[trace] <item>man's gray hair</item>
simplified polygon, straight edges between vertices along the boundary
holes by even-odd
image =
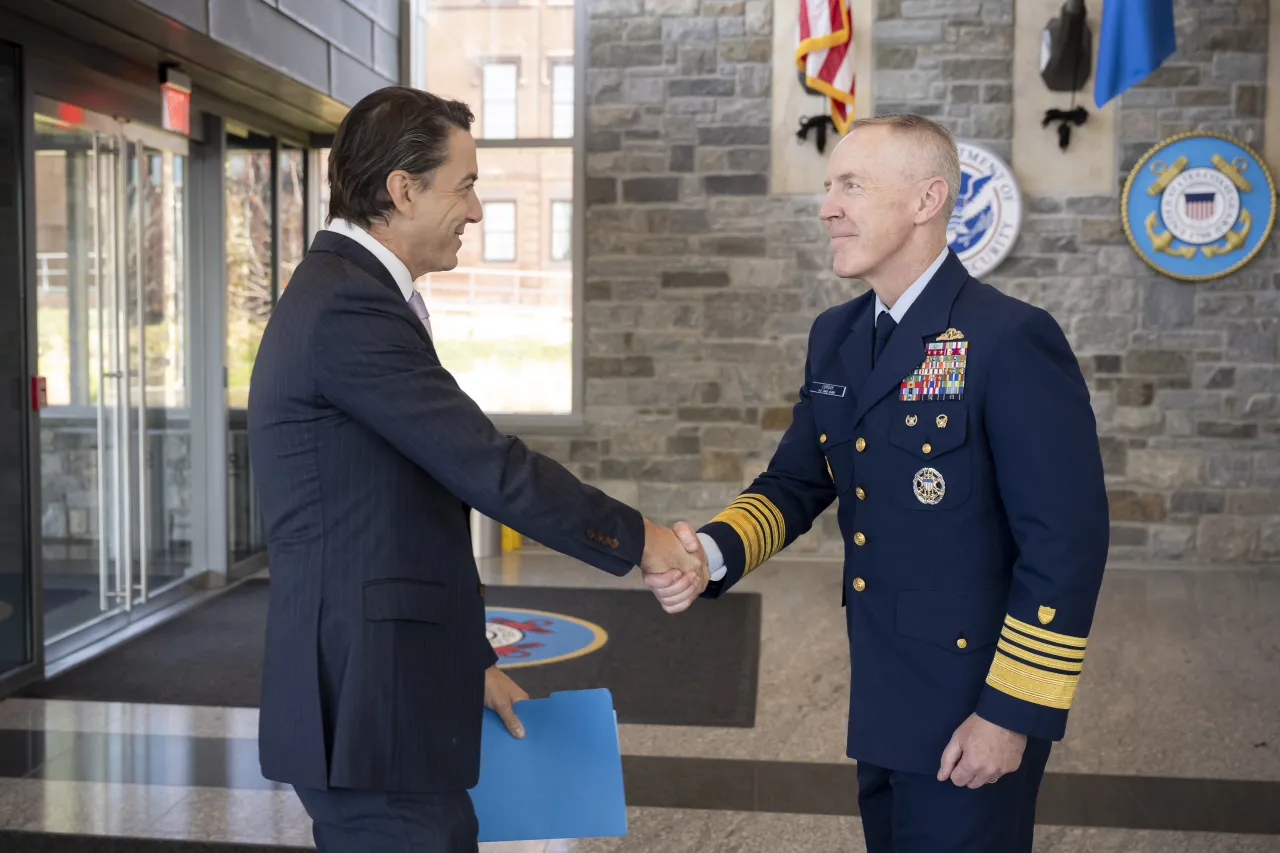
[[[925,117],[913,114],[887,114],[854,120],[846,135],[851,134],[860,127],[877,125],[890,127],[895,131],[911,137],[918,145],[917,170],[916,179],[940,177],[947,183],[948,189],[944,212],[948,220],[954,208],[960,182],[960,168],[958,151],[954,137],[946,127]]]

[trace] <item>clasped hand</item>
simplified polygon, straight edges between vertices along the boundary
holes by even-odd
[[[680,536],[673,530],[654,524],[645,518],[645,546],[640,565],[646,586],[654,593],[664,610],[669,613],[677,613],[686,609],[706,588],[711,579],[706,555],[691,528],[683,523],[677,525]]]

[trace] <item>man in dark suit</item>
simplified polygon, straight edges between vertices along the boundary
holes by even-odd
[[[691,552],[707,551],[713,575],[705,596],[715,598],[798,538],[836,500],[845,547],[842,586],[852,667],[847,755],[857,760],[860,809],[869,853],[1029,853],[1032,848],[1035,802],[1052,741],[1062,738],[1080,674],[1109,545],[1109,517],[1100,450],[1087,387],[1065,336],[1052,316],[974,279],[947,245],[947,226],[961,175],[956,147],[947,130],[920,116],[888,116],[856,123],[831,154],[822,217],[829,230],[836,275],[867,281],[871,291],[820,315],[811,329],[803,382],[792,419],[765,473],[697,534],[686,524],[675,526]],[[660,590],[667,580],[655,576],[646,582]]]
[[[500,712],[515,737],[523,734],[511,705],[528,697],[501,672],[486,637],[483,595],[469,536],[470,506],[562,553],[621,577],[634,567],[663,576],[662,604],[670,613],[683,609],[706,586],[706,563],[686,553],[672,532],[570,475],[563,467],[499,431],[442,367],[434,349],[428,311],[413,282],[427,273],[454,268],[464,227],[481,219],[475,146],[468,107],[414,89],[391,87],[371,94],[351,109],[335,136],[329,163],[330,227],[318,234],[269,320],[255,364],[248,407],[251,456],[267,528],[271,582],[259,734],[262,771],[270,779],[292,783],[313,821],[317,848],[323,851],[458,853],[476,850],[478,826],[467,791],[477,783],[483,706]]]

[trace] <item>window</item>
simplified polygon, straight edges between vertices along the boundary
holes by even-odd
[[[498,3],[491,0],[410,0],[410,80],[423,89],[474,105],[479,179],[475,188],[485,207],[482,222],[466,229],[456,268],[424,276],[418,284],[431,309],[435,345],[443,364],[481,408],[510,430],[581,417],[583,373],[575,354],[579,350],[575,295],[581,271],[576,265],[574,248],[583,238],[573,230],[582,217],[583,189],[574,178],[583,157],[581,137],[574,134],[583,110],[575,49],[579,26],[586,27],[585,0]]]
[[[483,257],[486,262],[514,262],[516,258],[516,234],[515,203],[510,201],[485,202],[482,222],[483,236]]]
[[[272,261],[274,237],[272,151],[265,142],[259,147],[250,147],[250,143],[230,136],[225,162],[225,223],[227,278],[227,404],[230,409],[244,409],[247,405],[250,377],[260,341],[274,304]]]
[[[502,62],[483,65],[481,130],[485,139],[514,139],[517,134],[517,87],[518,69],[515,63]]]
[[[304,195],[306,187],[306,151],[294,148],[282,148],[279,153],[279,194],[278,199],[280,226],[280,243],[278,251],[278,288],[283,291],[291,278],[294,270],[301,261],[305,252],[306,232]]]
[[[552,137],[557,139],[572,138],[574,133],[574,67],[571,63],[557,62],[551,66],[551,92],[552,114],[551,119]]]
[[[551,206],[551,245],[550,256],[552,261],[562,262],[571,260],[572,214],[572,202],[564,201],[552,201]]]

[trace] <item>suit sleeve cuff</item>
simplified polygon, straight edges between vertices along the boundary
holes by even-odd
[[[701,596],[707,598],[716,598],[731,589],[744,576],[745,558],[745,549],[742,540],[734,529],[724,522],[710,522],[699,531],[700,540],[704,537],[710,539],[720,558],[719,562],[722,568],[718,578],[713,578]],[[708,551],[709,564],[712,556]]]
[[[1064,737],[1067,717],[1075,695],[1083,668],[1087,638],[1060,633],[1017,620],[1011,614],[1006,619],[977,710],[978,716],[1001,727],[1033,737],[1058,740]]]
[[[979,717],[1003,728],[1034,738],[1056,741],[1064,737],[1068,710],[1048,707],[1014,697],[992,686],[989,681],[980,698],[976,712]]]

